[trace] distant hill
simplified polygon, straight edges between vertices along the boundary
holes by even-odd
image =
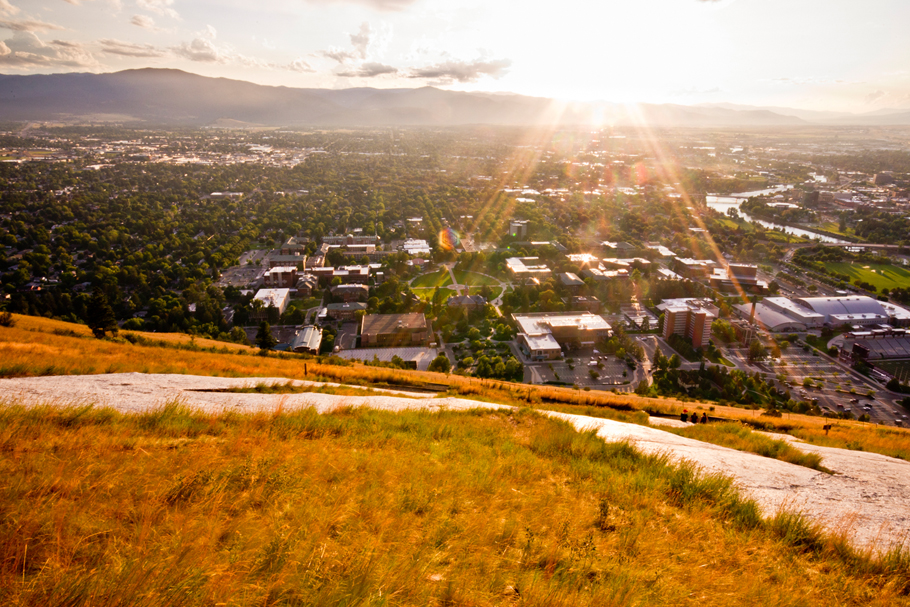
[[[593,116],[612,124],[624,125],[644,121],[655,127],[713,127],[796,126],[823,123],[854,124],[904,124],[910,122],[910,113],[856,116],[723,104],[693,106],[641,104],[632,107],[607,103],[563,103],[550,99],[508,94],[474,93],[447,91],[431,87],[408,89],[355,88],[336,90],[263,86],[244,81],[206,77],[172,69],[149,68],[102,74],[73,73],[46,75],[0,75],[0,120],[69,120],[97,116],[117,116],[127,121],[155,125],[203,126],[207,125],[340,126],[500,124],[505,125],[564,125],[588,123]]]

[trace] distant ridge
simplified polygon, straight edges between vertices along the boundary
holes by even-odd
[[[549,99],[509,94],[474,93],[447,91],[431,87],[404,89],[353,88],[336,90],[265,86],[237,80],[206,77],[174,69],[145,68],[102,74],[76,73],[44,75],[0,75],[0,120],[15,121],[75,120],[98,116],[116,116],[124,122],[154,125],[195,126],[218,125],[315,126],[457,125],[476,124],[522,125],[556,125],[589,124],[594,115],[609,124],[634,124],[641,121],[656,127],[764,127],[821,124],[910,124],[910,111],[882,115],[844,116],[793,110],[719,104],[698,106],[641,104],[633,107],[601,102],[568,104]]]

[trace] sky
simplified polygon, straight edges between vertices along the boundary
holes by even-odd
[[[0,0],[0,74],[107,72],[146,67],[175,68],[207,76],[233,78],[267,85],[322,88],[435,86],[451,90],[508,92],[567,100],[693,104],[726,103],[859,113],[894,108],[910,108],[910,0],[589,0],[258,0]]]

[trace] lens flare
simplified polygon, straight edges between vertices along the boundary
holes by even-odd
[[[440,231],[438,238],[440,247],[444,250],[449,251],[454,251],[460,243],[460,238],[454,230],[450,228],[445,228]]]

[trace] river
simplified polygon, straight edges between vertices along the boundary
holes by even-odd
[[[731,207],[739,210],[741,203],[751,197],[763,195],[780,193],[794,187],[789,185],[780,185],[773,188],[758,191],[738,193],[727,195],[719,195],[707,194],[706,199],[706,205],[722,214],[726,214]],[[747,222],[755,223],[769,229],[779,230],[785,233],[809,239],[813,239],[836,244],[850,244],[848,241],[794,227],[782,225],[759,219],[753,218],[743,211],[739,211],[739,215]]]

